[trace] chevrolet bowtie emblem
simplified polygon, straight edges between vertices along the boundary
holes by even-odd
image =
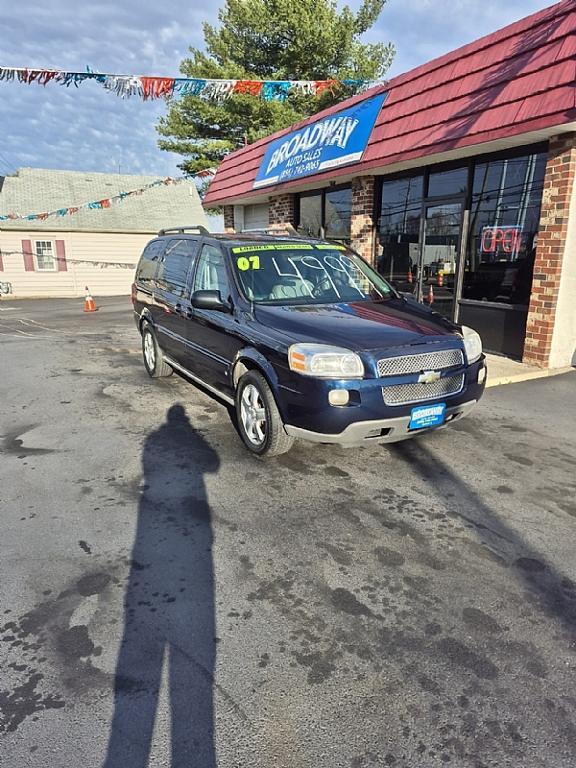
[[[425,371],[419,375],[418,379],[418,383],[433,383],[437,381],[441,378],[441,374],[436,371]]]

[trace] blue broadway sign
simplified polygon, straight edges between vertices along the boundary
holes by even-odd
[[[257,188],[280,183],[359,161],[363,154],[378,114],[387,95],[383,93],[306,126],[299,130],[281,137],[270,143],[260,166],[253,187]]]

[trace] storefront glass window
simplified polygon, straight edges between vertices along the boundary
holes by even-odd
[[[478,163],[475,167],[467,253],[464,276],[462,298],[468,299],[520,305],[527,305],[529,301],[535,252],[535,242],[538,229],[546,156],[544,152],[520,157]]]
[[[379,272],[399,290],[406,292],[414,292],[417,282],[417,269],[419,250],[418,246],[423,192],[423,175],[384,182],[382,186],[382,201],[379,225],[379,242],[381,249],[377,256],[377,265]]]
[[[428,183],[428,197],[447,197],[465,193],[467,188],[468,170],[468,166],[458,168],[439,172],[434,172],[430,173]]]
[[[327,191],[325,195],[325,236],[332,239],[341,240],[349,242],[350,238],[351,226],[352,191],[350,187],[342,189]]]
[[[328,238],[350,242],[352,198],[352,187],[344,187],[337,189],[332,189],[312,194],[302,194],[299,199],[299,221],[298,230],[303,234],[313,237],[324,236]]]
[[[317,237],[321,236],[322,218],[322,194],[300,195],[300,216],[299,231],[308,236]]]

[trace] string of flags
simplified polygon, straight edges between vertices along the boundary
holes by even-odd
[[[168,177],[166,178],[157,180],[140,188],[126,192],[120,192],[119,194],[106,198],[77,205],[63,207],[47,212],[23,214],[10,213],[6,214],[0,214],[0,221],[15,220],[22,220],[31,221],[38,220],[43,221],[51,217],[61,217],[75,214],[81,210],[97,210],[106,209],[130,197],[140,195],[152,188],[177,184],[191,179],[181,178],[176,179]],[[214,175],[216,169],[210,168],[197,173],[194,178],[205,178]]]
[[[131,262],[124,262],[81,259],[71,258],[66,254],[66,264],[70,263],[86,265],[102,268],[129,269],[133,269],[137,266],[137,261]],[[24,256],[28,254],[21,250],[1,250],[1,256]],[[7,294],[12,292],[11,283],[0,282],[0,295],[3,293]]]
[[[299,80],[259,80],[180,78],[96,73],[88,67],[86,72],[75,72],[62,70],[6,67],[0,67],[0,81],[30,84],[35,83],[44,86],[52,82],[68,87],[72,84],[76,87],[87,81],[94,81],[122,98],[137,96],[146,101],[175,96],[197,96],[208,101],[222,101],[236,94],[248,95],[268,101],[285,101],[291,94],[319,95],[327,91],[334,93],[344,86],[358,89],[368,86],[367,81],[355,79]]]

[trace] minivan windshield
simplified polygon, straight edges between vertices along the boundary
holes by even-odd
[[[299,304],[314,304],[381,300],[390,298],[394,294],[392,288],[375,272],[359,258],[345,247],[335,244],[279,243],[275,244],[253,244],[231,248],[232,263],[243,292],[248,299],[256,303],[274,305]]]

